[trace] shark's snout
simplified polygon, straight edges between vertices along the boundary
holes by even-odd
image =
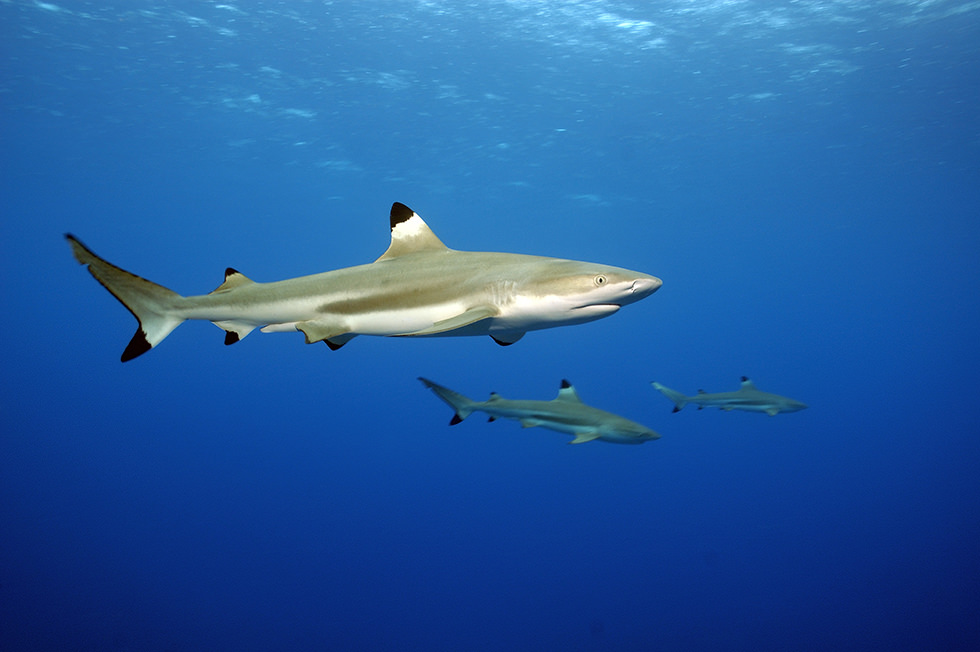
[[[662,286],[662,280],[656,277],[650,276],[645,276],[634,280],[630,289],[630,297],[634,300],[639,300],[653,293]]]

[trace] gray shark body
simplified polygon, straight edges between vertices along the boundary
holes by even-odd
[[[477,411],[486,413],[492,422],[498,418],[512,419],[520,422],[524,428],[538,426],[575,436],[569,444],[578,444],[596,440],[622,444],[639,444],[646,441],[661,438],[659,434],[643,425],[583,403],[572,385],[564,379],[557,397],[549,401],[523,400],[509,400],[493,392],[486,402],[473,401],[465,396],[422,377],[418,379],[455,410],[450,425],[456,425],[472,413]]]
[[[742,376],[740,389],[734,392],[718,393],[705,393],[701,391],[693,396],[687,396],[656,382],[651,383],[654,387],[672,401],[675,406],[672,412],[677,412],[689,403],[696,404],[699,409],[706,407],[717,407],[724,411],[737,410],[756,412],[762,412],[772,416],[782,412],[793,412],[808,408],[806,404],[783,396],[759,391],[748,377]]]
[[[66,235],[77,261],[88,266],[90,273],[132,312],[140,326],[121,358],[126,362],[156,346],[183,321],[190,319],[211,321],[226,331],[225,344],[236,343],[257,327],[264,332],[303,332],[307,343],[322,341],[335,350],[357,335],[406,336],[488,335],[503,346],[517,341],[528,331],[587,322],[614,314],[620,307],[647,297],[662,285],[660,279],[642,273],[604,265],[545,257],[506,253],[453,251],[444,245],[413,210],[397,202],[391,208],[391,244],[384,254],[373,263],[270,283],[257,283],[228,267],[223,284],[208,295],[183,296],[119,268],[97,256],[72,235]]]

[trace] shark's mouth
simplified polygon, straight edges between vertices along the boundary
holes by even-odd
[[[574,307],[572,310],[578,317],[598,318],[615,313],[622,307],[620,304],[610,303],[598,303]]]

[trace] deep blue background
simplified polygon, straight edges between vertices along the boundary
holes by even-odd
[[[980,9],[971,2],[582,2],[43,2],[0,1],[0,292],[0,648],[7,650],[826,650],[968,650],[980,646],[980,336]],[[302,335],[254,335],[230,348],[211,324],[187,323],[149,354],[124,365],[117,361],[136,323],[72,258],[61,233],[71,230],[106,259],[187,295],[211,291],[229,265],[262,282],[368,262],[386,249],[390,203],[409,204],[453,248],[543,254],[619,265],[661,276],[663,289],[607,320],[532,334],[506,349],[485,338],[357,339],[339,352],[302,344]],[[640,447],[565,444],[567,435],[476,418],[448,429],[449,410],[414,379],[420,374],[481,400],[493,389],[511,398],[551,399],[564,376],[587,402],[643,422],[664,436]],[[778,417],[688,409],[678,414],[647,383],[654,379],[686,392],[732,390],[743,373],[765,389],[806,401],[811,409]]]

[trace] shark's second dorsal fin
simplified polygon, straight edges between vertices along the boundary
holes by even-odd
[[[217,287],[211,294],[229,290],[246,285],[255,283],[253,281],[234,269],[229,267],[225,272],[225,278],[222,284]]]
[[[431,230],[421,217],[410,208],[396,201],[392,206],[390,215],[391,243],[387,250],[375,262],[396,258],[403,255],[423,251],[448,251],[448,249]]]
[[[574,388],[568,380],[563,379],[556,400],[579,402],[582,402]]]

